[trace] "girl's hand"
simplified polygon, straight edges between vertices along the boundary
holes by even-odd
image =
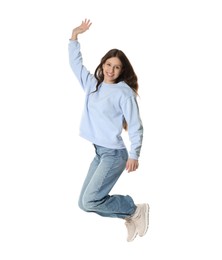
[[[128,159],[126,165],[126,171],[127,169],[128,173],[134,171],[138,169],[139,164],[138,160],[132,159]]]
[[[83,33],[89,29],[92,23],[91,23],[89,19],[84,19],[86,20],[82,21],[81,25],[73,29],[72,33],[71,40],[76,40],[78,35],[79,34]]]

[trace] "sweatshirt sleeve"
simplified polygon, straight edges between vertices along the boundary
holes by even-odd
[[[87,70],[83,64],[82,54],[81,53],[80,49],[80,45],[78,41],[76,40],[69,40],[68,48],[69,56],[69,63],[72,70],[75,75],[80,83],[84,91],[88,91],[92,89],[96,84],[96,80],[93,74],[92,74]]]
[[[142,145],[143,137],[143,127],[140,115],[139,110],[138,104],[135,96],[131,97],[129,97],[124,103],[122,106],[124,116],[128,126],[128,132],[130,143],[129,158],[138,160],[137,159],[139,158]]]

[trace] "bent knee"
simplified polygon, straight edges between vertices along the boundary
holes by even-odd
[[[92,207],[93,208],[90,202],[87,201],[83,199],[81,199],[78,201],[78,205],[80,209],[86,212],[88,212],[92,211]]]
[[[85,208],[83,203],[82,200],[79,200],[78,203],[79,208],[84,211],[87,211],[87,209]]]
[[[91,201],[88,200],[83,198],[79,204],[79,207],[83,210],[89,212],[95,211],[96,207],[95,202]]]

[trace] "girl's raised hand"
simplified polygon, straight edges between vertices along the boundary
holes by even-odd
[[[73,29],[72,34],[71,40],[72,38],[72,40],[76,40],[78,35],[79,34],[83,33],[89,29],[92,23],[91,22],[89,19],[84,19],[86,20],[82,21],[81,25]]]

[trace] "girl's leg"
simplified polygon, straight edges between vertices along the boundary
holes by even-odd
[[[97,168],[99,164],[99,160],[97,155],[96,155],[91,163],[87,174],[83,184],[81,190],[79,198],[78,204],[81,209],[85,211],[89,211],[84,207],[83,202],[83,196],[87,187],[91,180],[93,175]]]
[[[92,163],[91,167],[83,187],[81,194],[81,206],[84,210],[94,212],[102,216],[109,217],[127,218],[135,212],[136,206],[132,198],[128,195],[108,195],[124,170],[128,156],[126,149],[110,149],[99,146],[95,146],[97,155],[96,159]]]

